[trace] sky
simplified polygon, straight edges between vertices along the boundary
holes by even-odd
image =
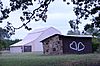
[[[67,5],[64,1],[63,3],[63,0],[56,0],[50,4],[48,10],[47,15],[48,17],[46,23],[41,20],[37,22],[33,21],[35,20],[30,21],[32,22],[27,25],[33,29],[31,31],[25,30],[27,29],[22,28],[18,30],[17,29],[15,35],[12,36],[11,39],[22,39],[29,33],[36,29],[41,28],[49,27],[53,27],[59,30],[59,32],[60,30],[62,34],[66,35],[68,30],[71,30],[70,26],[68,22],[68,21],[76,18],[75,14],[74,16],[73,7],[75,5],[69,4],[71,5]],[[19,25],[23,25],[22,24],[19,18],[22,14],[21,10],[17,10],[17,11],[10,13],[10,17],[8,19],[4,20],[4,23],[0,24],[0,26],[4,27],[6,24],[5,22],[9,21],[10,22],[16,27],[21,26]],[[87,24],[87,21],[82,20],[82,24],[79,25],[80,28],[79,29],[81,32],[83,29],[85,24]],[[7,3],[3,6],[7,7],[5,6],[9,5],[9,0],[2,0],[4,4],[5,3]],[[30,11],[34,8],[32,7],[30,7],[29,11],[30,9]],[[37,6],[33,6],[35,7]]]

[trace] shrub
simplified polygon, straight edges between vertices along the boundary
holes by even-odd
[[[93,38],[92,41],[92,48],[93,52],[96,52],[99,47],[100,43],[100,42],[98,38]]]
[[[99,43],[93,43],[92,46],[92,51],[95,52],[96,52],[99,47]]]
[[[0,53],[1,54],[2,54],[1,50]]]
[[[100,45],[99,45],[96,51],[98,53],[100,53]]]

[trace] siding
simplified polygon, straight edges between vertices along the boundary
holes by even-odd
[[[63,42],[63,50],[64,54],[68,53],[79,54],[91,53],[92,51],[92,45],[91,38],[87,38],[79,37],[64,37],[62,38]],[[73,43],[73,45],[71,45],[75,48],[76,48],[75,45],[76,42],[76,44],[78,46],[79,44],[79,48],[77,48],[81,50],[80,51],[71,49],[70,46],[71,43]],[[85,48],[82,50],[80,49]],[[75,42],[74,44],[73,42],[74,42]]]

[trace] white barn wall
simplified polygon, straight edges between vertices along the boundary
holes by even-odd
[[[43,46],[39,39],[37,39],[33,42],[36,42],[34,43],[35,45],[35,50],[32,51],[43,51]]]
[[[43,51],[42,44],[38,39],[35,40],[25,45],[26,46],[32,46],[32,51]]]
[[[22,53],[22,49],[21,46],[17,46],[19,47],[11,47],[10,50],[11,53]]]

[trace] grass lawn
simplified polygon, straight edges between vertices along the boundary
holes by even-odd
[[[72,54],[66,55],[48,56],[42,55],[38,55],[31,53],[24,53],[20,54],[4,54],[0,55],[0,66],[100,66],[100,54],[84,54],[78,55]]]

